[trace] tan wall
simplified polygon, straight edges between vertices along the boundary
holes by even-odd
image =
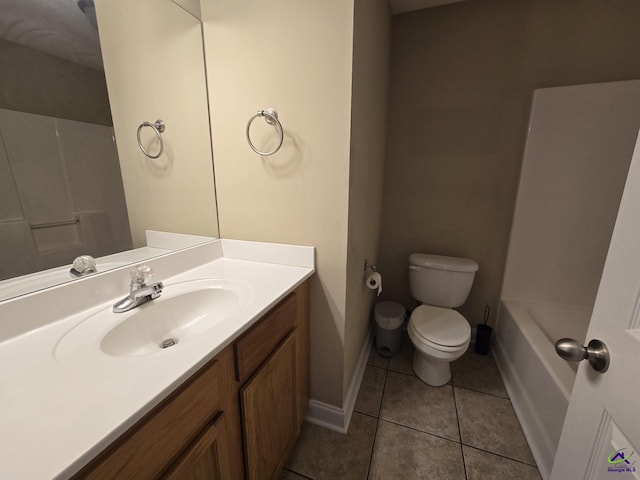
[[[207,0],[202,2],[202,9],[213,127],[213,140],[221,236],[230,238],[311,245],[316,247],[317,274],[311,282],[311,392],[314,399],[341,406],[343,393],[348,201],[353,9],[353,1],[336,0],[305,2],[245,0]],[[263,158],[251,151],[245,138],[245,126],[256,110],[276,107],[286,133],[284,144],[278,154]],[[252,130],[254,141],[262,148],[269,149],[277,135],[272,128],[266,128],[264,119],[257,119]]]
[[[0,39],[0,108],[105,125],[112,125],[104,72],[97,70],[27,47],[15,43]]]
[[[391,37],[391,16],[387,0],[356,0],[354,19],[352,107],[351,118],[351,144],[349,196],[346,313],[344,388],[346,394],[370,325],[371,305],[377,298],[374,293],[365,286],[365,274],[363,267],[365,257],[371,264],[378,261],[385,148],[390,41]]]
[[[474,0],[393,17],[393,29],[388,147],[385,171],[381,267],[387,276],[384,297],[415,305],[410,298],[406,273],[407,257],[412,252],[426,252],[475,258],[481,266],[468,302],[459,310],[474,324],[481,321],[484,304],[496,306],[500,290],[532,95],[534,88],[640,78],[640,34],[636,21],[640,16],[640,3],[633,0],[602,2],[598,0]]]
[[[126,0],[101,0],[96,2],[100,36],[116,137],[134,247],[145,245],[145,229],[211,236],[218,236],[215,194],[208,116],[208,108],[202,46],[202,34],[200,22],[182,8],[169,0],[141,0],[134,2]],[[156,160],[145,157],[138,146],[136,136],[137,127],[144,121],[154,122],[157,118],[166,121],[166,130],[163,134],[165,152]],[[152,130],[146,126],[140,135],[149,152],[159,151]]]

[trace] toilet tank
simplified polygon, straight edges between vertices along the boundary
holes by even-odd
[[[411,294],[416,300],[429,305],[452,308],[460,306],[465,302],[469,294],[476,273],[479,267],[474,260],[462,258],[417,253],[409,256],[409,279]]]

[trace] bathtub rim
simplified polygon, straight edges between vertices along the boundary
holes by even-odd
[[[554,345],[528,310],[533,305],[543,305],[548,306],[553,304],[543,302],[525,301],[506,298],[500,298],[501,309],[506,309],[509,315],[517,325],[520,331],[531,346],[568,403],[570,399],[576,376],[576,372],[567,361],[563,360],[555,351]],[[523,316],[529,320],[528,324],[524,326],[524,321]],[[499,315],[497,329],[499,329],[499,323],[502,315]],[[564,305],[558,304],[558,306],[567,307]]]

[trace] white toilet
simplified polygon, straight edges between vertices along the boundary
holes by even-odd
[[[450,363],[464,354],[470,344],[471,330],[468,321],[452,308],[460,306],[466,301],[479,265],[474,260],[444,256],[414,253],[409,256],[409,280],[411,293],[414,298],[423,303],[412,312],[408,326],[408,334],[415,348],[413,368],[419,378],[429,385],[438,386],[446,384],[451,378]]]

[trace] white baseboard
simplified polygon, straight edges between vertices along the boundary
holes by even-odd
[[[311,399],[309,403],[309,409],[304,421],[341,433],[346,434],[348,430],[358,394],[367,364],[373,341],[373,336],[371,328],[368,333],[362,349],[348,389],[343,401],[344,407],[340,408],[317,400]]]
[[[319,401],[311,399],[309,403],[309,409],[305,418],[305,421],[341,433],[346,433],[348,428],[348,424],[345,428],[345,410],[341,408]]]

